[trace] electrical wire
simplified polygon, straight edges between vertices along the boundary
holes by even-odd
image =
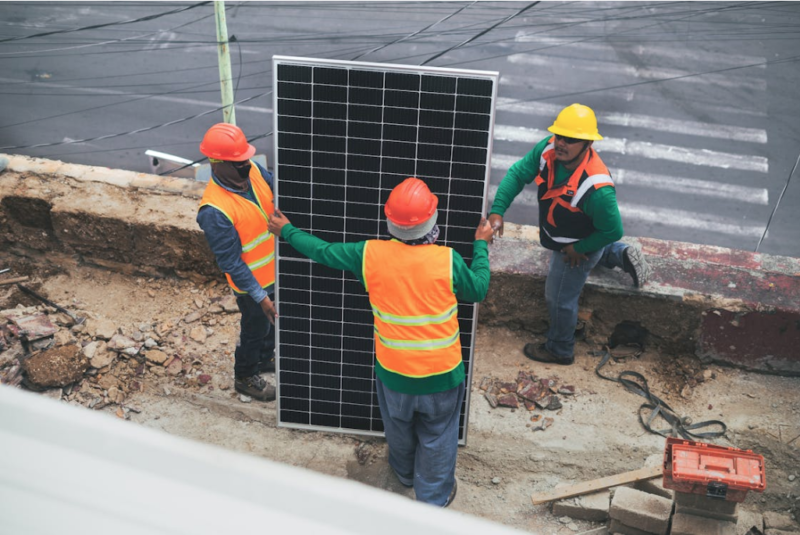
[[[782,199],[788,188],[790,182],[800,162],[800,153],[798,157],[778,198],[775,206],[767,221],[764,231],[757,244],[753,252],[758,252],[760,246],[767,234],[769,228]]]
[[[211,114],[224,109],[229,106],[233,106],[253,100],[257,98],[270,95],[272,91],[259,94],[234,102],[229,105],[223,105],[207,111],[187,117],[182,118],[157,125],[142,128],[126,132],[110,134],[77,140],[36,144],[32,145],[10,146],[0,147],[0,150],[13,150],[39,148],[65,145],[86,143],[142,133],[185,122]]]
[[[211,1],[205,1],[177,9],[143,17],[121,21],[87,26],[83,27],[63,30],[57,30],[35,34],[31,35],[0,39],[0,43],[30,39],[59,34],[71,33],[88,30],[135,23],[154,20],[166,16],[187,11],[202,6],[211,4]]]
[[[477,3],[477,0],[474,0],[473,2],[462,7],[456,11],[437,21],[417,31],[388,43],[377,47],[356,56],[351,59],[352,62],[364,56],[374,53],[387,47],[404,41],[422,33],[435,26],[451,18]]]
[[[164,31],[152,32],[140,35],[119,39],[81,45],[57,49],[42,50],[36,51],[22,51],[16,52],[0,53],[0,56],[5,56],[47,52],[68,50],[81,49],[130,41],[143,38],[147,36],[168,32],[173,32],[179,29],[196,23],[211,17],[216,16],[212,13],[186,23],[184,23]]]
[[[502,20],[463,42],[447,49],[429,58],[420,64],[421,66],[426,65],[432,61],[451,51],[461,47],[471,42],[488,33],[504,23],[511,20],[540,3],[538,0],[533,2],[515,13],[503,19]]]

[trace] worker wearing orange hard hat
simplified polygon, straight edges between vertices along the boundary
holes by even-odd
[[[201,200],[197,220],[217,261],[235,295],[241,315],[240,334],[234,357],[234,386],[237,392],[261,401],[273,401],[276,396],[275,389],[260,374],[274,370],[275,335],[273,326],[276,310],[273,302],[275,277],[274,254],[274,239],[268,230],[268,215],[274,211],[273,175],[251,159],[256,149],[247,140],[241,129],[234,125],[219,122],[206,132],[199,150],[210,159],[212,174]]]
[[[578,301],[590,271],[597,264],[610,268],[618,267],[631,275],[635,286],[642,287],[649,277],[649,267],[640,249],[618,241],[624,234],[613,181],[607,168],[593,147],[594,141],[602,140],[594,111],[586,105],[572,104],[562,110],[548,130],[553,134],[540,141],[526,156],[511,166],[498,188],[488,220],[497,233],[502,235],[505,212],[526,185],[536,183],[538,197],[540,240],[542,246],[552,251],[545,289],[545,297],[550,319],[546,342],[540,344],[528,343],[522,351],[530,359],[541,362],[568,365],[574,362],[575,333],[578,317]]]
[[[366,288],[373,311],[374,324],[376,388],[389,451],[389,462],[401,484],[414,488],[417,500],[445,507],[453,501],[457,487],[455,476],[460,410],[465,392],[465,375],[457,314],[457,299],[477,303],[486,297],[490,276],[487,243],[492,241],[492,229],[484,218],[476,229],[471,268],[451,247],[435,245],[438,237],[438,199],[421,179],[411,177],[403,181],[392,190],[384,207],[390,240],[370,240],[353,243],[328,243],[293,226],[279,210],[270,217],[269,231],[283,238],[297,251],[326,266],[352,272]]]

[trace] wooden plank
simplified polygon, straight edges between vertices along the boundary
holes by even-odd
[[[654,467],[647,467],[632,471],[584,482],[571,486],[549,492],[539,493],[532,495],[532,501],[535,506],[544,503],[572,497],[590,493],[612,487],[643,480],[654,478],[662,475],[663,467],[659,465]]]
[[[0,286],[8,285],[20,282],[24,282],[28,280],[30,278],[27,276],[21,276],[23,277],[12,278],[10,279],[0,280]]]

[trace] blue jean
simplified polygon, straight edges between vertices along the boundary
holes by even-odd
[[[240,335],[235,352],[234,372],[236,377],[248,377],[258,373],[259,361],[271,358],[275,347],[275,330],[260,305],[249,295],[236,294],[236,299],[238,307],[241,313],[240,330]],[[270,300],[274,297],[269,295]]]
[[[376,387],[386,438],[389,448],[389,463],[403,484],[413,485],[417,500],[439,506],[445,504],[455,484],[455,470],[458,446],[460,411],[465,392],[464,382],[452,389],[439,393],[419,395],[403,394],[389,389],[376,377]]]
[[[553,251],[545,287],[545,297],[550,319],[545,347],[553,355],[567,359],[574,357],[575,330],[577,323],[579,297],[591,270],[598,264],[608,268],[623,267],[623,252],[629,246],[620,242],[613,242],[602,249],[586,255],[589,259],[574,267],[564,261],[565,255],[559,251]]]

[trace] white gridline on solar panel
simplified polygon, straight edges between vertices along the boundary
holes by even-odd
[[[348,221],[354,221],[356,222],[361,221],[375,223],[380,223],[375,219],[361,218],[353,216],[347,216]],[[475,230],[475,226],[463,226],[452,224],[448,224],[447,229]],[[462,214],[466,216],[475,216],[479,212],[462,212],[446,210],[440,210],[445,213]],[[313,218],[330,217],[335,218],[340,216],[313,214],[309,214],[313,223]],[[309,232],[318,231],[327,231],[329,230],[321,228],[316,229],[312,226]],[[471,240],[467,242],[450,240],[455,242],[453,243],[472,244]],[[307,199],[299,198],[303,201]],[[343,230],[341,234],[346,234]],[[330,232],[336,232],[334,231],[329,231]]]
[[[489,129],[472,129],[460,127],[455,127],[455,120],[453,126],[439,126],[419,124],[394,123],[382,121],[364,121],[352,119],[342,119],[327,117],[320,117],[311,115],[307,116],[301,116],[285,114],[280,114],[279,117],[285,118],[304,119],[309,120],[314,119],[347,123],[362,123],[366,125],[384,125],[417,128],[431,128],[455,131],[482,133],[488,133]],[[364,138],[353,136],[341,136],[326,134],[315,134],[318,135],[326,135],[329,137],[373,140],[373,138]],[[297,132],[279,129],[277,133],[286,133],[310,135],[314,135],[313,132]],[[416,141],[406,141],[381,138],[381,140],[402,143],[419,143]],[[460,145],[452,145],[467,148],[484,148],[484,146],[479,147]],[[472,113],[472,115],[491,117],[491,114],[484,114]],[[443,113],[450,113],[439,110],[426,110],[429,111],[435,111]],[[469,112],[457,112],[460,114]]]
[[[339,380],[340,382],[344,379],[350,379],[362,381],[374,381],[374,379],[369,379],[362,377],[357,377],[342,375],[335,375],[311,372],[305,372],[289,370],[281,370],[286,373],[290,373],[296,375],[303,375],[319,377],[327,377],[333,379]],[[327,386],[314,386],[311,388],[318,388],[328,390],[344,391],[356,393],[360,393],[364,390],[357,390]],[[292,385],[299,386],[305,386],[293,381]],[[363,366],[371,369],[374,365],[370,364],[369,366]],[[295,360],[299,360],[303,362],[309,362],[301,359],[293,359]],[[318,361],[321,362],[328,362],[326,361]]]
[[[453,122],[451,126],[419,125],[419,117],[416,125],[405,123],[398,123],[388,122],[384,120],[384,113],[381,120],[367,121],[361,119],[332,117],[310,113],[309,115],[294,115],[290,113],[279,113],[279,117],[285,117],[305,119],[315,119],[348,122],[360,122],[368,124],[376,124],[398,126],[420,126],[434,128],[480,132],[484,132],[487,130],[478,130],[454,126],[456,122],[456,117],[464,115],[491,118],[491,113],[465,111],[464,110],[433,108],[424,108],[381,106],[372,106],[361,104],[323,102],[326,104],[338,104],[349,108],[351,106],[359,106],[388,110],[430,112],[451,114]],[[277,102],[286,101],[312,104],[318,101],[281,98]]]
[[[348,353],[361,353],[370,355],[374,355],[374,349],[370,351],[354,350],[344,348],[344,341],[343,339],[340,347],[324,347],[287,342],[283,342],[279,345],[288,347],[305,348],[332,351],[339,351]],[[330,336],[340,338],[349,338],[355,340],[374,340],[374,336],[353,336],[346,334],[330,334],[316,333],[313,336]],[[283,329],[280,331],[287,334],[291,333],[295,334],[312,336],[312,334],[307,331],[299,331]],[[327,322],[344,324],[342,321],[314,319],[315,322]],[[471,334],[462,332],[460,335],[461,339],[471,339]],[[291,316],[286,317],[305,321],[310,319],[306,317],[302,318]],[[471,346],[462,342],[461,347],[465,349]],[[372,324],[359,324],[357,325],[372,327]],[[284,357],[288,359],[301,360],[294,357]],[[470,317],[464,321],[473,321]],[[352,363],[354,366],[359,364]]]
[[[279,93],[278,98],[280,98],[280,84],[296,84],[304,86],[317,87],[334,87],[382,92],[388,91],[422,95],[445,96],[459,96],[486,99],[491,100],[491,96],[478,95],[467,93],[459,93],[457,90],[453,92],[440,92],[428,91],[421,89],[410,89],[387,87],[385,85],[381,87],[361,86],[350,83],[345,85],[317,82],[309,82],[290,80],[279,80]],[[441,77],[444,78],[462,80],[470,80],[493,81],[489,79],[485,79],[464,77]],[[387,71],[386,72],[393,73],[393,71]]]
[[[425,158],[408,158],[401,156],[389,156],[369,154],[361,154],[357,152],[332,152],[324,150],[291,149],[287,147],[278,147],[278,151],[286,150],[303,153],[307,153],[332,154],[336,156],[363,156],[380,160],[386,159],[389,160],[402,160],[438,163],[456,163],[460,165],[473,165],[477,167],[486,167],[486,163],[467,162],[459,160],[429,160]],[[293,167],[299,167],[307,169],[313,169],[313,166],[301,165],[293,163],[283,164]],[[474,182],[482,182],[484,179],[472,178],[463,178],[460,180],[470,180]],[[335,171],[342,171],[342,169],[335,167],[321,167],[320,165],[319,169],[331,169]],[[488,150],[482,147],[462,147],[467,149]],[[424,145],[424,143],[410,143],[415,146]],[[352,171],[358,171],[358,169],[352,169]],[[451,145],[443,145],[442,146],[448,147]],[[280,160],[277,165],[281,165]]]
[[[462,165],[471,165],[485,167],[486,163],[481,163],[469,162],[458,160],[433,160],[421,158],[414,158],[398,156],[391,156],[377,155],[349,152],[335,152],[316,149],[298,149],[278,146],[278,149],[282,151],[292,151],[300,153],[315,153],[337,155],[345,155],[364,156],[379,159],[387,159],[417,161],[440,163],[456,163]],[[424,145],[424,143],[389,141],[391,143],[407,143],[415,146]],[[461,147],[463,148],[486,151],[488,149],[481,147]],[[287,164],[296,167],[307,167],[301,165],[293,164]],[[465,179],[465,180],[482,181],[478,179]],[[437,145],[440,146],[451,147],[451,145]],[[382,142],[386,142],[384,139]]]
[[[309,288],[301,288],[285,287],[286,291],[313,293],[318,295],[323,294],[346,297],[363,298],[368,298],[366,293],[355,294],[347,292],[337,292],[321,290],[313,290]],[[279,275],[298,277],[302,277],[308,279],[312,279],[340,282],[348,281],[361,283],[354,276],[348,277],[327,277],[323,275],[316,275],[312,276],[303,274],[279,273]],[[281,260],[288,262],[314,263],[314,261],[303,258],[296,259],[294,258],[281,258]],[[459,303],[459,312],[462,308],[467,309],[472,309],[476,303]],[[367,308],[363,309],[359,309],[351,307],[346,307],[345,310],[356,311],[370,310]]]
[[[323,186],[343,188],[346,192],[349,188],[370,191],[389,192],[394,188],[353,186],[345,184],[333,184],[317,182],[296,181],[288,179],[283,179],[284,183],[299,184],[306,184],[310,186]],[[357,201],[353,201],[324,198],[305,197],[293,195],[284,194],[279,197],[307,201],[321,201],[335,203],[364,205],[370,207],[380,208],[380,206],[374,203],[365,203]],[[456,197],[455,201],[465,202],[469,200],[475,201],[476,197],[457,193],[448,193],[444,194],[448,199]],[[433,178],[449,180],[465,181],[468,179],[462,179],[446,177],[431,177]],[[450,210],[449,208],[445,210],[466,214],[472,214],[472,211]],[[471,180],[469,181],[479,183],[483,181]],[[280,179],[278,179],[278,187],[280,187]],[[320,169],[318,168],[307,168],[310,169]]]

